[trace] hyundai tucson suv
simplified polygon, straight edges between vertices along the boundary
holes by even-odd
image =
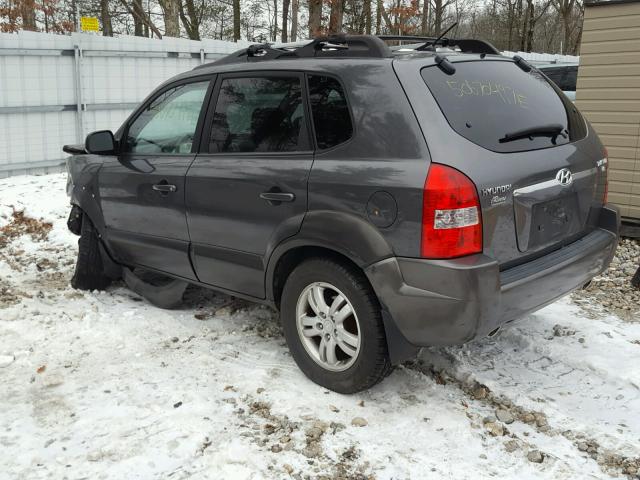
[[[593,129],[574,106],[549,79],[519,57],[507,58],[483,41],[418,38],[416,48],[393,48],[374,36],[323,37],[298,46],[255,45],[175,77],[158,87],[115,133],[100,131],[89,135],[84,146],[67,146],[71,213],[68,227],[80,236],[78,259],[72,285],[81,289],[101,289],[118,277],[157,305],[174,306],[190,283],[277,308],[293,359],[311,380],[329,389],[347,394],[369,388],[384,378],[394,365],[411,358],[424,346],[461,344],[493,333],[504,324],[536,310],[586,284],[608,266],[616,249],[619,215],[607,202],[607,153]]]

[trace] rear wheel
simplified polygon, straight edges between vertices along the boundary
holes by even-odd
[[[365,276],[358,270],[330,259],[316,258],[307,260],[294,269],[285,283],[281,305],[281,316],[286,339],[294,359],[302,371],[315,383],[339,393],[353,393],[369,388],[382,380],[391,369],[379,303]]]
[[[71,280],[71,287],[82,290],[103,290],[111,283],[111,279],[105,275],[103,262],[101,254],[98,234],[93,224],[87,215],[83,213],[82,220],[80,237],[78,241],[78,255],[74,274]]]

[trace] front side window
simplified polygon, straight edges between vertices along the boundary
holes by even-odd
[[[177,154],[191,153],[196,127],[209,82],[203,82],[184,84],[166,91],[153,100],[133,122],[130,126],[127,135],[126,150],[131,153],[144,154],[170,153]]]
[[[306,146],[301,84],[299,76],[286,77],[282,76],[266,77],[227,78],[222,81],[213,119],[209,148],[209,152],[286,152],[304,150]]]
[[[329,148],[344,142],[352,136],[353,130],[348,105],[344,91],[340,83],[335,78],[317,75],[310,75],[308,79],[309,83],[309,94],[317,144],[320,149]]]

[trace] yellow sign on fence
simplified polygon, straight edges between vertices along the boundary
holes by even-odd
[[[82,16],[80,20],[81,20],[81,27],[82,31],[95,31],[95,32],[99,31],[99,23],[98,18],[94,17],[86,17]]]

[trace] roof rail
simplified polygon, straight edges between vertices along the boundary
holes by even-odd
[[[384,41],[408,41],[416,43],[419,42],[423,42],[434,41],[437,37],[422,36],[404,35],[377,35],[377,37]]]
[[[501,54],[490,42],[474,39],[452,39],[444,37],[440,38],[416,36],[402,36],[384,35],[380,36],[366,35],[351,35],[339,34],[319,37],[300,47],[278,47],[268,43],[252,45],[213,62],[197,66],[194,70],[216,65],[239,63],[256,62],[280,59],[320,58],[389,58],[394,54],[384,41],[399,40],[413,41],[421,45],[412,49],[419,51],[429,50],[435,51],[435,46],[450,47],[457,47],[464,53],[489,54]]]
[[[275,47],[269,43],[252,45],[245,49],[240,50],[214,62],[194,67],[198,69],[213,65],[217,65],[282,59],[317,58],[386,58],[392,56],[391,50],[381,39],[370,35],[347,35],[341,34],[315,38],[307,44],[298,48],[282,47]]]

